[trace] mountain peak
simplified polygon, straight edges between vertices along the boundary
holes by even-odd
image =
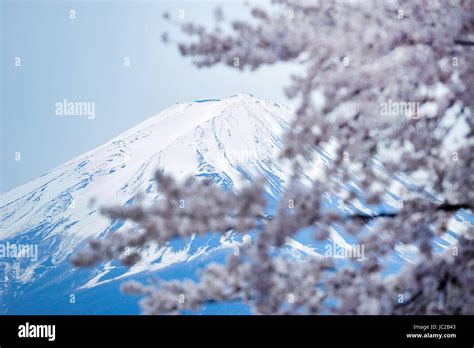
[[[0,240],[5,239],[18,243],[37,244],[41,252],[37,260],[22,268],[14,264],[5,265],[5,272],[11,280],[23,284],[36,282],[52,269],[68,264],[68,257],[84,244],[86,240],[119,230],[123,225],[119,222],[111,222],[99,213],[100,207],[116,204],[121,205],[132,204],[138,193],[144,193],[145,199],[155,199],[158,195],[153,177],[156,170],[161,168],[179,178],[191,175],[209,178],[229,190],[236,189],[244,182],[261,175],[267,177],[270,194],[277,195],[284,180],[283,169],[278,167],[275,160],[282,149],[281,136],[285,129],[290,115],[288,109],[276,103],[243,93],[224,99],[203,99],[192,102],[176,104],[126,131],[101,146],[71,160],[41,176],[0,196]],[[168,264],[163,255],[170,255],[170,263],[176,262],[173,249],[166,248],[153,252],[152,258],[161,257],[160,268]],[[107,269],[101,274],[87,279],[82,283],[86,287],[106,279]],[[214,245],[199,245],[195,252],[219,248],[230,241],[219,241]],[[183,261],[194,257],[191,248],[183,254]]]
[[[192,102],[176,104],[126,131],[108,142],[63,164],[43,175],[0,196],[0,239],[18,234],[41,225],[50,228],[48,235],[58,233],[62,225],[52,228],[51,224],[88,220],[91,212],[86,206],[91,199],[104,206],[113,203],[124,204],[139,192],[154,193],[152,178],[156,168],[162,168],[179,178],[189,175],[206,176],[231,189],[240,186],[243,181],[251,179],[258,175],[265,175],[273,178],[282,177],[282,172],[272,164],[282,149],[281,135],[286,127],[290,114],[287,109],[278,104],[242,93],[225,99],[205,99]],[[80,231],[72,227],[67,233],[83,234],[89,236],[100,233],[99,228],[104,224],[98,224],[98,228],[91,228]],[[274,189],[276,193],[279,181],[274,179]]]

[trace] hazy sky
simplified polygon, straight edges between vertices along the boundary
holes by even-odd
[[[189,60],[180,56],[176,46],[163,44],[160,39],[162,32],[166,30],[176,37],[177,30],[161,17],[165,11],[178,20],[180,10],[184,10],[185,19],[212,24],[215,1],[73,1],[17,1],[2,1],[1,16],[2,39],[1,44],[1,151],[0,192],[4,192],[35,178],[61,164],[104,143],[127,129],[177,102],[208,98],[225,98],[241,91],[287,104],[282,89],[288,80],[289,66],[265,68],[257,72],[241,73],[226,66],[200,70],[194,67]],[[60,117],[55,114],[56,102],[69,101],[95,102],[95,118],[79,117]],[[221,1],[224,12],[236,17],[246,17],[248,12],[241,1]],[[75,19],[71,19],[71,9],[75,11]],[[128,56],[130,66],[124,65]]]

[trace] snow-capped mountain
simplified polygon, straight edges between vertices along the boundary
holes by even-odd
[[[136,298],[119,293],[119,286],[129,275],[142,280],[154,275],[163,278],[195,278],[196,271],[212,261],[223,261],[226,255],[245,238],[232,233],[222,237],[214,234],[173,241],[165,246],[152,245],[144,251],[144,259],[131,268],[124,267],[115,261],[107,262],[89,270],[71,268],[70,256],[85,246],[88,238],[99,238],[128,227],[121,221],[111,221],[100,214],[99,209],[104,206],[133,204],[137,194],[143,193],[146,199],[153,199],[157,196],[153,175],[157,168],[162,168],[179,179],[189,175],[209,177],[228,190],[238,189],[244,182],[263,174],[268,179],[268,198],[276,200],[289,172],[275,161],[282,148],[282,136],[292,116],[291,110],[279,104],[243,94],[221,100],[211,99],[177,104],[137,125],[101,146],[65,163],[41,176],[0,196],[0,247],[15,246],[37,247],[36,254],[25,257],[0,257],[0,313],[15,314],[139,314]],[[288,241],[284,251],[293,257],[320,256],[325,246],[303,233]],[[248,308],[242,304],[220,304],[204,308],[203,313],[248,313]],[[345,248],[350,247],[351,236],[340,230],[334,230],[329,241]],[[396,268],[408,260],[407,255],[410,251],[400,250],[390,267]],[[454,241],[455,236],[448,236],[439,242],[442,248]],[[397,199],[390,192],[384,200]],[[361,205],[356,208],[371,212],[368,207]],[[312,167],[310,177],[319,169]],[[329,204],[338,204],[328,198]]]
[[[0,259],[2,283],[0,289],[1,311],[8,313],[42,313],[71,312],[72,308],[40,308],[38,302],[48,303],[57,288],[61,288],[64,304],[67,304],[69,294],[84,291],[136,273],[160,270],[177,263],[201,259],[218,250],[228,248],[239,241],[231,233],[226,239],[210,235],[160,248],[151,248],[145,261],[129,270],[111,262],[94,271],[72,270],[69,256],[85,245],[86,239],[114,232],[124,227],[121,221],[112,222],[100,214],[99,207],[115,204],[127,205],[133,203],[134,197],[141,192],[155,196],[153,173],[158,168],[162,168],[180,178],[188,175],[207,176],[228,189],[238,188],[242,182],[263,174],[269,179],[269,195],[277,195],[284,178],[284,170],[276,165],[274,161],[282,147],[281,136],[291,116],[290,110],[284,106],[241,93],[223,100],[198,100],[191,103],[179,103],[137,125],[101,146],[67,162],[39,177],[0,196],[0,243],[20,245],[38,245],[37,258],[20,258]]]

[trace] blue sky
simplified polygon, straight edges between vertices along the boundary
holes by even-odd
[[[200,70],[193,66],[190,60],[180,56],[176,46],[163,44],[160,39],[163,30],[176,37],[180,33],[161,17],[164,12],[169,12],[172,17],[178,19],[179,11],[184,10],[186,20],[212,24],[216,1],[20,1],[3,0],[1,11],[1,99],[1,155],[0,192],[4,192],[35,178],[61,164],[104,143],[127,129],[177,102],[208,98],[224,98],[242,91],[283,103],[288,103],[282,90],[288,81],[290,66],[267,67],[255,72],[241,72],[222,66]],[[95,102],[96,115],[93,120],[83,117],[57,117],[54,106],[65,99],[71,101]],[[221,1],[225,13],[240,18],[247,16],[248,11],[240,1]],[[124,64],[126,57],[130,58],[130,67]],[[75,10],[75,19],[70,19],[71,10]],[[16,153],[21,154],[21,160],[15,160]],[[16,66],[19,57],[22,65]]]

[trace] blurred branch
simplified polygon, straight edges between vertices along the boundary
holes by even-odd
[[[471,41],[459,39],[458,40],[454,40],[454,42],[456,45],[467,46],[474,46],[474,41]]]
[[[436,209],[437,211],[450,212],[455,212],[461,209],[473,209],[472,205],[467,203],[457,204],[451,204],[446,202],[437,206]],[[371,220],[377,218],[389,217],[392,218],[396,217],[398,214],[397,212],[393,212],[389,213],[385,212],[383,213],[377,213],[372,215],[366,214],[357,214],[348,216],[348,219],[354,219]]]

